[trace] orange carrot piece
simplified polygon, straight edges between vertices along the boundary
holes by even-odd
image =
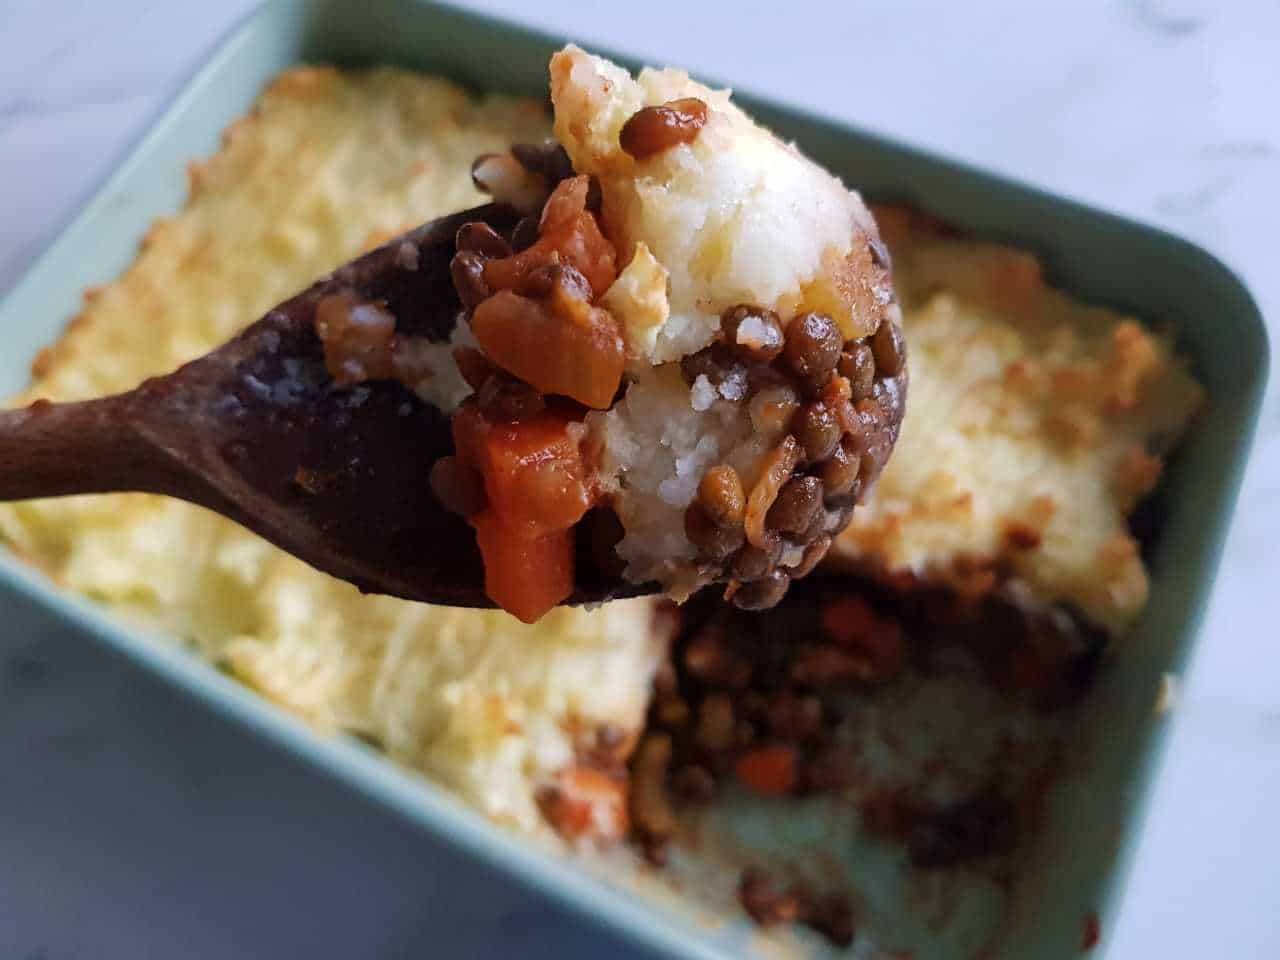
[[[616,322],[608,312],[585,304],[573,317],[559,315],[547,305],[503,289],[477,306],[470,323],[486,359],[546,394],[566,396],[594,409],[606,409],[611,405],[623,374],[625,363],[625,347]]]
[[[484,563],[486,594],[498,605],[525,623],[534,623],[573,592],[574,540],[571,529],[548,535],[529,537],[511,529],[489,508],[471,518]]]
[[[735,775],[740,782],[758,793],[769,795],[782,795],[791,792],[797,784],[797,755],[794,747],[787,745],[762,746],[748,751],[739,757],[735,766]]]

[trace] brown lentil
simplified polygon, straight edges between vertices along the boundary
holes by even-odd
[[[740,521],[737,525],[720,525],[715,522],[701,503],[693,503],[686,510],[684,520],[685,535],[703,557],[716,560],[724,560],[740,548],[745,541],[745,534]]]
[[[671,842],[671,838],[654,836],[642,834],[640,841],[642,855],[649,865],[659,868],[665,867],[669,860]]]
[[[855,401],[871,396],[876,374],[876,365],[874,355],[870,347],[861,340],[845,346],[837,366],[838,372],[849,380],[851,391],[851,398]]]
[[[705,805],[713,801],[716,793],[716,783],[713,775],[703,765],[690,763],[680,767],[675,773],[672,779],[672,786],[679,796],[691,803]]]
[[[840,357],[842,342],[838,327],[828,316],[816,313],[806,313],[793,318],[787,328],[783,359],[796,376],[812,388],[819,389],[826,384]]]
[[[552,139],[539,144],[517,143],[512,145],[511,152],[517,161],[528,171],[543,176],[547,181],[549,188],[574,175],[572,163],[565,149]]]
[[[430,471],[429,482],[433,493],[446,509],[462,516],[471,516],[485,509],[488,502],[483,480],[479,472],[454,456],[445,456],[435,461]]]
[[[761,579],[769,572],[776,560],[777,550],[773,551],[774,555],[753,545],[749,544],[742,547],[734,557],[731,569],[734,577],[742,582],[749,582]]]
[[[738,656],[730,646],[722,628],[709,626],[696,634],[685,647],[682,662],[689,673],[705,682],[727,689],[737,689],[747,687],[753,671],[750,662]]]
[[[678,697],[661,698],[655,703],[654,711],[660,725],[669,728],[679,728],[688,723],[690,716],[690,711],[686,702]]]
[[[808,527],[800,534],[790,538],[795,542],[801,545],[808,545],[824,535],[827,530],[827,525],[829,521],[828,511],[821,508],[816,511]],[[792,576],[796,576],[793,569]]]
[[[783,352],[785,339],[780,318],[774,311],[743,304],[725,310],[721,318],[721,329],[724,341],[730,348],[753,360],[770,362]],[[760,327],[758,331],[749,332],[745,340],[739,340],[741,324],[750,318],[757,321]]]
[[[463,225],[457,232],[455,244],[458,251],[473,251],[489,258],[504,258],[512,255],[511,245],[486,223],[475,221]]]
[[[676,817],[666,793],[665,782],[672,751],[672,738],[664,733],[649,733],[643,740],[637,750],[632,769],[630,798],[631,816],[638,828],[649,838],[666,838],[674,834],[677,824]]]
[[[897,376],[902,370],[905,359],[905,343],[899,326],[889,320],[883,320],[870,339],[870,343],[875,359],[878,374],[883,377]]]
[[[545,401],[542,395],[528,384],[501,374],[495,374],[487,379],[477,394],[477,401],[485,419],[494,422],[515,422],[535,416],[545,410]]]
[[[709,518],[719,526],[741,527],[745,518],[746,495],[740,479],[735,469],[725,463],[709,469],[700,482],[697,495],[698,502]]]
[[[675,665],[668,659],[660,664],[655,672],[652,685],[655,697],[660,700],[678,696],[679,683]]]
[[[518,294],[535,299],[553,301],[553,305],[564,304],[575,300],[589,303],[593,298],[592,290],[585,276],[571,264],[552,263],[536,268],[527,275],[517,288]]]
[[[700,746],[709,751],[715,752],[724,750],[733,743],[736,723],[732,701],[726,694],[716,693],[706,697],[700,705],[695,736]]]
[[[799,406],[799,398],[797,392],[790,386],[784,384],[759,388],[749,401],[749,411],[753,426],[758,432],[768,436],[777,435],[789,425]]]
[[[777,569],[773,569],[761,579],[742,585],[732,595],[732,604],[742,610],[764,610],[775,606],[785,594],[790,584],[789,574]]]
[[[661,105],[642,108],[629,118],[620,131],[619,142],[622,149],[636,159],[643,160],[679,145],[692,142],[706,123],[709,112],[707,104],[698,98],[684,98],[666,102]]]
[[[808,463],[815,463],[827,459],[838,445],[843,431],[833,411],[825,404],[819,401],[808,404],[799,411],[792,424],[792,430],[804,449],[805,458]]]
[[[769,527],[784,533],[803,534],[813,522],[821,510],[823,499],[823,484],[819,478],[812,476],[797,476],[788,481],[779,492],[777,498],[769,510],[766,521]]]
[[[533,215],[522,218],[516,225],[512,232],[511,243],[514,252],[522,251],[533,245],[539,238],[539,228],[540,216]]]
[[[454,287],[465,309],[472,310],[490,296],[492,292],[483,278],[485,258],[476,251],[466,250],[457,253],[449,264]]]
[[[831,456],[818,467],[818,475],[822,481],[824,490],[829,497],[837,497],[847,495],[854,492],[859,476],[861,465],[861,455],[850,437],[845,437],[833,452]]]

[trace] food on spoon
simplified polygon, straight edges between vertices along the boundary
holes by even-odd
[[[632,583],[656,581],[677,600],[715,581],[739,607],[757,609],[775,605],[792,581],[816,567],[889,457],[904,408],[904,350],[887,260],[873,220],[857,194],[747,117],[724,91],[710,90],[676,70],[644,70],[635,78],[606,61],[569,46],[550,62],[557,140],[479,157],[472,170],[476,183],[526,215],[507,237],[478,222],[461,229],[452,274],[463,309],[453,359],[472,391],[454,414],[455,457],[436,464],[431,480],[438,497],[475,526],[491,599],[529,623],[572,593],[578,526],[595,506],[612,512],[621,524],[621,539],[607,547]],[[350,382],[352,371],[420,383],[423,346],[397,338],[376,304],[334,303],[317,320],[336,382]]]

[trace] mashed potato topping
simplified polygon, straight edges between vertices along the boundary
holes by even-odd
[[[624,754],[643,719],[650,680],[665,643],[648,600],[624,601],[596,611],[557,609],[536,627],[526,627],[501,612],[450,610],[360,594],[353,587],[322,575],[230,522],[186,503],[142,495],[112,495],[0,505],[0,538],[69,589],[84,593],[129,619],[183,642],[321,730],[353,732],[381,745],[394,760],[447,784],[484,813],[527,830],[544,830],[538,799],[603,738]],[[230,127],[216,156],[191,166],[191,195],[183,211],[154,223],[134,264],[116,281],[87,293],[85,307],[59,342],[39,359],[27,398],[70,400],[127,389],[218,346],[251,320],[348,258],[424,220],[483,202],[468,173],[475,155],[546,136],[549,119],[540,103],[503,97],[475,99],[444,81],[390,68],[357,73],[306,67],[287,71],[267,89],[249,116]]]
[[[1069,604],[1111,632],[1121,632],[1144,607],[1148,580],[1137,542],[1128,529],[1128,516],[1160,478],[1162,462],[1203,400],[1203,392],[1174,351],[1173,341],[1114,311],[1079,304],[1044,283],[1037,260],[1023,251],[951,237],[923,218],[892,207],[876,214],[893,254],[896,286],[905,306],[904,328],[911,350],[912,390],[899,444],[875,491],[838,541],[834,554],[887,575],[909,574],[976,593],[998,588],[1033,606]]]

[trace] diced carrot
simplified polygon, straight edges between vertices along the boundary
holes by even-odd
[[[506,525],[493,509],[487,509],[471,518],[484,563],[486,594],[499,606],[525,623],[534,623],[573,592],[574,542],[571,528],[543,536],[529,536]]]
[[[548,305],[503,289],[477,306],[470,324],[486,358],[537,389],[540,393],[566,396],[595,409],[606,409],[611,405],[625,367],[625,348],[616,323],[608,312],[588,305],[568,316],[553,311]]]
[[[465,406],[454,416],[454,443],[460,457],[481,472],[490,506],[504,524],[524,537],[542,536],[562,531],[578,522],[592,504],[592,494],[580,447],[581,425],[561,410],[549,409],[534,418],[511,423],[488,423],[474,406]]]
[[[469,518],[475,529],[486,572],[486,593],[495,603],[525,622],[533,623],[572,592],[574,581],[574,526],[591,506],[593,496],[579,444],[581,427],[568,412],[551,407],[537,417],[512,423],[488,423],[474,403],[461,406],[453,418],[454,443],[460,459],[482,474],[489,507]]]
[[[758,793],[770,795],[782,795],[791,792],[797,783],[797,757],[795,748],[788,745],[775,745],[756,748],[741,754],[735,766],[735,775],[740,782]]]

